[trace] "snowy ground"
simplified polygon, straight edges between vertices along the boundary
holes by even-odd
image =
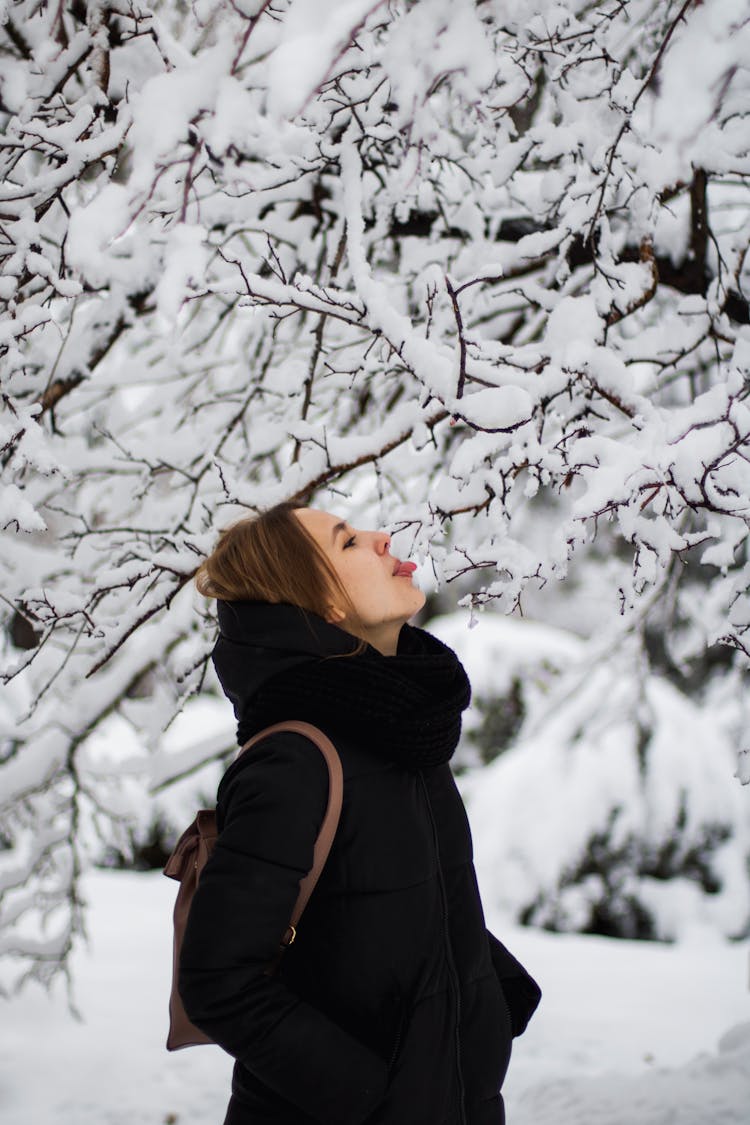
[[[750,1120],[750,1007],[748,947],[709,939],[669,946],[555,935],[510,928],[496,918],[489,923],[538,976],[545,990],[543,1005],[525,1036],[516,1044],[506,1091],[509,1125],[747,1125]],[[38,988],[5,1004],[0,1029],[0,1121],[13,1125],[221,1125],[228,1089],[230,1062],[216,1047],[196,1048],[169,1056],[163,1048],[170,935],[168,922],[175,885],[160,875],[94,872],[86,878],[90,906],[90,949],[78,952],[75,962],[77,1001],[85,1020],[71,1021],[60,989],[50,998]]]

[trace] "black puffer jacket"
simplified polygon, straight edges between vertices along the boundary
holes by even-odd
[[[512,956],[486,930],[472,862],[471,837],[465,812],[448,764],[417,765],[414,747],[422,744],[416,704],[403,713],[404,743],[392,734],[400,702],[398,669],[421,652],[459,663],[452,653],[427,633],[404,625],[395,658],[373,651],[351,657],[352,638],[341,630],[292,607],[227,602],[219,607],[221,635],[214,654],[216,668],[240,722],[241,740],[277,719],[306,719],[323,728],[337,747],[344,770],[344,800],[340,823],[329,859],[301,922],[297,938],[274,975],[265,973],[289,920],[301,877],[308,871],[327,798],[327,769],[321,753],[301,735],[273,734],[229,768],[220,786],[217,809],[220,836],[193,903],[182,952],[180,989],[189,1017],[236,1058],[231,1121],[254,1125],[480,1125],[498,1125],[504,1120],[500,1089],[508,1064],[512,1034],[520,1033],[539,1000],[538,988]],[[373,682],[382,695],[383,723],[374,722]],[[322,670],[334,686],[332,695],[313,678]],[[382,689],[393,673],[393,692]]]

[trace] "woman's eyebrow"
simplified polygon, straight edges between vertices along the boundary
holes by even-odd
[[[332,533],[332,542],[335,543],[336,535],[341,531],[345,531],[347,526],[346,522],[342,521],[333,526]]]

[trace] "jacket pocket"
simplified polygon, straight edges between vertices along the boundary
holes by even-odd
[[[493,972],[467,985],[463,994],[464,1006],[461,1031],[462,1045],[462,1061],[467,1097],[471,1101],[483,1101],[495,1097],[499,1092],[508,1068],[512,1043],[510,1014],[501,986]]]
[[[494,969],[503,991],[511,1021],[512,1033],[514,1037],[521,1035],[539,1004],[542,995],[539,985],[524,967],[496,937],[488,931],[489,948]]]

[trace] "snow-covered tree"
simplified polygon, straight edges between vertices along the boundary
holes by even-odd
[[[416,0],[154,0],[80,0],[48,6],[33,0],[0,0],[0,287],[2,596],[7,624],[3,712],[0,948],[41,978],[56,968],[81,924],[76,878],[86,855],[80,824],[101,823],[109,835],[130,806],[124,779],[157,767],[160,781],[228,748],[226,732],[165,762],[157,750],[165,724],[203,681],[214,626],[190,593],[191,575],[220,525],[285,497],[345,509],[352,520],[377,520],[398,533],[398,550],[427,560],[441,589],[461,589],[466,604],[516,610],[559,579],[596,575],[605,652],[608,621],[636,637],[658,636],[677,670],[723,643],[741,675],[750,649],[748,449],[750,170],[748,143],[750,24],[744,0]],[[143,750],[109,755],[93,737],[114,714],[138,730]]]

